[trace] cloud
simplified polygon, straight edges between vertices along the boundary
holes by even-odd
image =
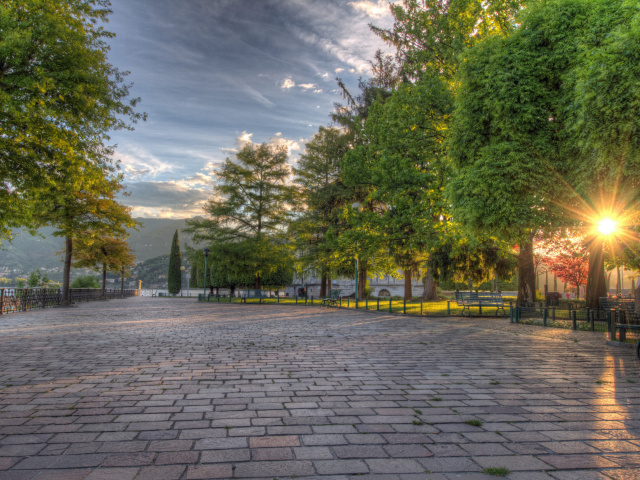
[[[380,18],[385,16],[389,14],[389,8],[387,0],[378,0],[377,2],[371,1],[362,0],[360,1],[356,1],[350,2],[347,4],[357,11],[361,12],[368,16],[372,18]]]
[[[236,138],[236,144],[239,150],[241,149],[248,144],[251,144],[252,142],[253,133],[249,133],[245,131],[244,131],[237,137]]]
[[[305,84],[299,84],[298,86],[303,89],[306,90],[316,88],[316,85],[314,84],[309,83]]]
[[[321,93],[324,91],[321,89],[317,89],[313,90],[313,93]]]
[[[272,138],[267,141],[268,144],[277,148],[284,147],[287,149],[287,155],[290,156],[295,152],[301,150],[300,145],[296,140],[290,140],[283,137],[281,132],[277,132]]]
[[[127,186],[131,196],[121,198],[121,202],[128,206],[132,207],[134,216],[164,218],[188,218],[203,214],[203,208],[213,192],[208,188],[196,188],[187,184],[204,179],[195,177],[177,181],[155,182],[141,182],[131,183]]]
[[[255,89],[247,85],[242,86],[243,91],[249,95],[249,96],[257,101],[263,105],[270,107],[274,107],[276,105],[261,94]]]
[[[281,85],[281,88],[284,89],[289,89],[295,86],[296,85],[294,81],[290,78],[286,78]]]
[[[333,71],[337,74],[338,74],[343,71],[345,70],[342,68],[337,68]]]
[[[174,171],[175,166],[169,162],[161,160],[143,148],[138,146],[129,146],[123,151],[116,151],[114,158],[119,161],[125,174],[125,178],[132,180],[137,180],[145,178],[154,178],[161,174]]]

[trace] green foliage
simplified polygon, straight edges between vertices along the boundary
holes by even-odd
[[[3,73],[0,77],[0,123],[3,127],[0,137],[0,200],[0,239],[10,236],[9,228],[27,225],[33,227],[41,224],[41,219],[33,217],[42,213],[36,203],[39,196],[53,186],[70,189],[74,187],[67,182],[68,178],[83,178],[86,170],[109,168],[112,149],[104,144],[109,130],[124,128],[144,117],[134,111],[138,99],[128,99],[130,85],[125,82],[126,74],[108,63],[107,54],[109,47],[105,40],[114,36],[101,25],[110,13],[108,0],[18,0],[6,0],[0,6],[0,61]]]
[[[36,287],[40,284],[41,278],[41,272],[39,271],[35,271],[31,272],[28,278],[27,283],[28,287],[32,287],[30,288]]]
[[[226,284],[261,287],[261,278],[276,270],[280,266],[294,263],[289,248],[285,247],[284,231],[294,199],[294,189],[286,182],[290,174],[286,148],[276,148],[266,144],[258,145],[248,144],[237,153],[235,163],[228,158],[220,171],[215,172],[218,180],[214,190],[214,197],[205,208],[209,218],[188,221],[189,228],[184,231],[192,234],[195,242],[203,241],[209,244],[214,269],[221,269],[222,273],[212,273],[218,285]],[[200,255],[194,253],[192,259],[199,262]]]
[[[169,254],[165,254],[147,260],[136,265],[134,272],[137,279],[142,280],[143,284],[143,287],[146,286],[159,283],[159,275],[165,275],[168,270],[169,258]]]
[[[311,141],[306,144],[304,153],[293,170],[298,190],[297,216],[288,227],[297,252],[298,267],[299,271],[316,270],[322,277],[341,270],[341,259],[336,259],[337,238],[344,227],[342,217],[344,207],[352,196],[352,191],[342,182],[342,161],[352,139],[350,135],[336,128],[321,127]]]
[[[89,275],[82,275],[75,278],[71,284],[71,288],[100,288],[100,285],[96,277]]]
[[[181,258],[182,258],[180,250],[178,229],[174,234],[169,258],[168,277],[168,294],[176,294],[180,292],[181,286],[181,277],[182,273],[180,269],[181,265]]]

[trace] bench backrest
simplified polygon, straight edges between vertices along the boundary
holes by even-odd
[[[255,289],[247,289],[245,292],[244,296],[248,298],[257,298],[264,297],[268,296],[268,292],[267,290]]]
[[[602,306],[604,310],[616,309],[620,309],[632,311],[635,311],[635,299],[620,299],[604,297],[600,297],[599,299]]]
[[[330,290],[329,293],[329,298],[333,299],[331,300],[335,300],[339,299],[340,294],[340,290],[338,289],[336,290]]]
[[[503,303],[502,293],[498,292],[481,292],[465,291],[461,292],[457,291],[455,294],[457,302],[474,302]]]

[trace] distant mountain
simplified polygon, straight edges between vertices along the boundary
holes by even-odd
[[[46,228],[39,231],[42,236],[32,236],[24,233],[15,236],[12,243],[3,243],[0,252],[0,276],[8,276],[12,277],[16,274],[24,274],[40,268],[53,269],[62,267],[63,256],[55,253],[64,250],[64,238],[52,236],[54,228]],[[130,229],[130,236],[127,240],[130,246],[135,253],[138,263],[169,253],[173,235],[177,228],[180,233],[180,243],[183,250],[185,245],[192,243],[187,235],[181,232],[186,226],[186,219],[137,218],[142,224],[138,231]]]

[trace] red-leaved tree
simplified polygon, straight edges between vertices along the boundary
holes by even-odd
[[[589,267],[588,250],[584,239],[580,237],[554,237],[544,241],[540,247],[540,251],[544,252],[541,256],[549,271],[562,281],[568,283],[576,288],[576,294],[579,299],[580,285],[586,285],[588,276]]]

